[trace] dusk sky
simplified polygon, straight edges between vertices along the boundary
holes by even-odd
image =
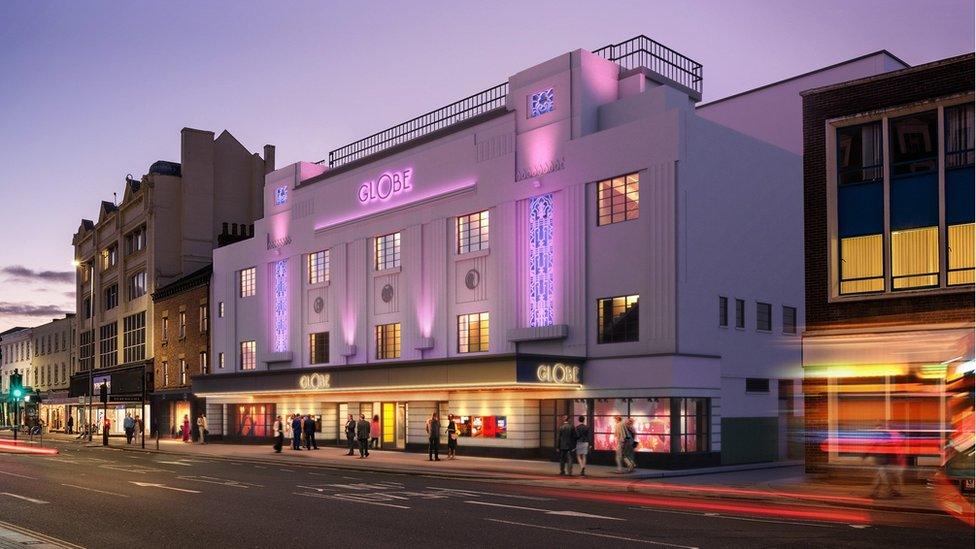
[[[913,65],[973,51],[973,0],[781,2],[673,1],[528,3],[499,1],[472,6],[456,2],[232,2],[5,2],[0,24],[0,116],[0,202],[3,212],[0,238],[0,329],[42,324],[61,312],[74,310],[71,238],[82,218],[97,219],[99,202],[122,194],[126,173],[139,178],[156,159],[179,161],[179,132],[182,127],[231,132],[253,153],[269,142],[277,147],[277,167],[301,160],[318,161],[334,148],[499,83],[513,73],[573,49],[595,49],[642,33],[704,64],[704,100],[709,101],[884,48]]]

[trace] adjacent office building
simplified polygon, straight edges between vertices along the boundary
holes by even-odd
[[[968,453],[968,476],[972,478],[974,266],[974,56],[970,54],[804,92],[804,210],[806,269],[806,330],[803,336],[804,387],[808,436],[805,455],[810,470],[858,462],[879,438],[899,441],[895,451],[906,453],[914,465],[953,467],[954,460]]]
[[[61,431],[66,430],[69,404],[77,403],[77,398],[71,400],[68,394],[70,376],[76,369],[73,343],[74,339],[75,314],[67,314],[62,318],[56,319],[32,329],[33,358],[32,369],[37,374],[31,377],[35,380],[33,387],[40,395],[41,401],[37,411],[37,416],[49,430]]]
[[[151,428],[154,424],[144,403],[153,388],[155,336],[153,295],[156,290],[210,265],[212,251],[229,223],[246,227],[263,213],[262,191],[264,175],[273,168],[273,146],[265,146],[263,158],[249,151],[226,130],[215,138],[212,132],[184,128],[181,133],[181,162],[156,161],[141,179],[127,179],[121,203],[102,202],[97,221],[83,220],[73,239],[78,270],[76,290],[78,314],[76,318],[78,371],[71,379],[71,398],[88,396],[92,388],[105,384],[110,394],[108,412],[115,432],[120,430],[126,413],[141,416]],[[82,425],[87,418],[86,405],[75,405],[76,425]],[[98,406],[91,419],[100,423],[103,411]],[[196,355],[188,359],[196,364]]]

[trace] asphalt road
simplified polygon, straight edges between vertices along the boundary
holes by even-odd
[[[838,508],[822,507],[823,520],[776,518],[740,511],[736,502],[680,498],[645,498],[634,494],[572,490],[536,486],[366,472],[156,454],[60,444],[61,456],[0,454],[0,548],[57,546],[57,540],[90,548],[216,547],[554,547],[640,546],[659,547],[972,547],[973,530],[948,517],[899,513],[849,514]],[[848,516],[868,516],[867,520],[846,521]]]

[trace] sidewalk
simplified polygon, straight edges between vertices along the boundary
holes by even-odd
[[[316,451],[294,451],[287,447],[278,455],[267,445],[218,444],[191,444],[172,439],[160,439],[158,452],[192,458],[235,460],[283,466],[307,466],[349,470],[526,484],[551,488],[653,495],[676,497],[736,499],[772,503],[839,507],[887,511],[946,514],[951,506],[973,507],[965,500],[946,502],[947,492],[922,483],[905,484],[902,498],[869,499],[870,484],[839,483],[805,474],[799,461],[680,470],[639,469],[631,474],[617,474],[612,466],[588,465],[586,478],[578,477],[579,467],[574,467],[575,477],[559,477],[557,462],[463,456],[463,447],[459,459],[429,462],[424,454],[395,451],[373,450],[366,459],[345,455],[346,449],[329,446]],[[101,449],[101,440],[81,441],[71,435],[45,434],[45,441],[67,442]],[[109,448],[142,452],[138,439],[128,446],[123,439],[111,438]],[[147,438],[145,452],[156,452],[156,440]]]

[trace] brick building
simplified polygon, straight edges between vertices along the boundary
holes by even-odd
[[[190,419],[191,426],[195,427],[196,419],[203,410],[191,393],[191,376],[210,373],[210,360],[209,329],[210,325],[209,292],[212,267],[208,265],[162,287],[152,294],[154,315],[153,353],[155,358],[152,403],[152,417],[156,419],[163,434],[177,435],[185,415]]]
[[[967,418],[971,429],[972,399],[972,384],[974,306],[973,53],[804,92],[804,188],[806,327],[803,344],[807,468],[813,470],[860,460],[880,440],[902,439],[896,444],[916,466],[943,466],[953,458],[952,431]],[[957,411],[953,402],[969,402]],[[954,397],[962,389],[968,398]]]

